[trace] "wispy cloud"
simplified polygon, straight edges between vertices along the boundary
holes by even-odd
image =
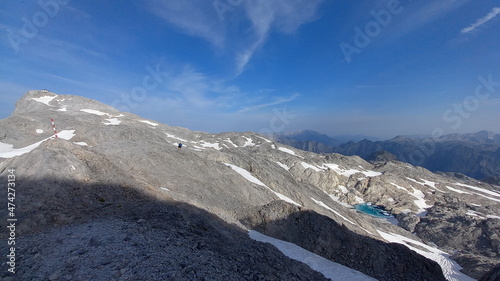
[[[237,73],[242,73],[256,50],[257,50],[265,43],[270,32],[274,29],[283,33],[293,33],[302,25],[315,20],[317,17],[317,9],[323,0],[278,0],[274,1],[262,0],[255,0],[251,1],[245,1],[245,8],[248,19],[251,21],[254,35],[250,46],[239,53],[237,59]]]
[[[500,12],[500,7],[495,7],[485,16],[476,20],[476,22],[471,25],[467,27],[462,29],[461,32],[463,34],[468,33],[474,30],[478,27],[482,25],[496,17]]]
[[[234,102],[240,94],[239,88],[231,85],[227,86],[225,81],[220,79],[211,77],[203,73],[198,71],[192,65],[185,65],[178,69],[170,69],[164,82],[162,83],[161,88],[168,99],[177,103],[183,104],[184,108],[197,110],[200,109],[231,107]]]
[[[397,88],[402,87],[399,85],[356,85],[355,88],[363,89],[364,88]]]
[[[149,11],[177,27],[181,31],[190,35],[200,37],[208,41],[212,44],[219,47],[223,47],[225,40],[225,32],[226,34],[224,23],[219,18],[213,6],[212,1],[200,0],[184,1],[186,0],[171,0],[167,1],[156,0],[149,2]]]
[[[300,94],[296,93],[295,93],[288,97],[281,97],[275,98],[275,100],[271,102],[250,106],[244,107],[237,112],[241,112],[254,111],[263,108],[277,105],[293,101],[300,97]]]
[[[406,3],[402,5],[404,17],[401,22],[394,26],[393,36],[400,37],[408,34],[415,30],[433,22],[441,18],[450,12],[460,7],[471,0],[441,0],[439,1],[432,1],[422,2],[420,1],[412,3]]]
[[[150,11],[175,26],[181,31],[187,34],[203,38],[215,46],[235,54],[235,59],[236,76],[242,73],[256,51],[264,45],[268,38],[269,33],[274,30],[283,33],[293,33],[302,25],[316,19],[318,7],[324,0],[276,0],[272,1],[262,0],[246,0],[240,5],[232,7],[230,11],[226,11],[223,20],[219,17],[213,5],[213,1],[199,0],[190,1],[178,0],[165,1],[155,0],[150,3]],[[247,27],[250,22],[250,28]]]

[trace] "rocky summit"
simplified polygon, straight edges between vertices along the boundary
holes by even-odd
[[[1,196],[14,204],[0,210],[2,230],[3,251],[2,280],[472,280],[496,276],[495,265],[500,262],[500,187],[463,176],[455,177],[451,174],[436,173],[389,158],[372,164],[359,157],[301,151],[252,132],[231,132],[214,134],[161,124],[79,96],[60,95],[45,91],[30,91],[19,100],[12,115],[0,121],[0,164]],[[360,204],[379,206],[391,215],[384,218],[358,212],[353,206]],[[5,228],[14,223],[15,229]]]

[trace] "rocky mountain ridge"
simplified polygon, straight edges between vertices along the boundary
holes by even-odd
[[[192,252],[210,254],[212,262],[202,265],[189,258],[179,262],[186,266],[169,265],[169,272],[181,279],[219,276],[212,267],[217,267],[224,255],[244,255],[255,264],[262,251],[269,252],[268,268],[259,269],[244,267],[242,263],[231,269],[242,280],[275,279],[285,267],[293,267],[292,262],[273,247],[259,248],[243,254],[242,246],[251,243],[245,232],[251,229],[297,244],[312,252],[380,280],[473,280],[459,271],[460,266],[449,257],[461,262],[464,272],[477,279],[499,262],[500,194],[499,188],[467,177],[458,178],[432,172],[396,160],[372,165],[359,157],[336,154],[322,155],[297,150],[251,132],[211,134],[160,124],[82,97],[61,95],[39,91],[30,91],[19,101],[12,116],[0,121],[0,170],[3,181],[8,170],[15,168],[19,195],[16,200],[20,222],[17,231],[25,245],[30,245],[45,235],[58,236],[63,246],[65,233],[75,236],[83,226],[104,229],[98,222],[110,222],[113,235],[107,237],[109,243],[118,239],[132,248],[141,246],[134,239],[118,236],[119,232],[141,233],[149,243],[161,243],[151,248],[159,251],[169,245],[169,240],[156,239],[147,232],[163,231],[176,241],[193,243]],[[69,269],[55,258],[43,266],[68,279],[81,270],[74,263],[93,251],[82,253],[54,245],[53,255],[74,255]],[[28,248],[21,249],[21,276],[38,276],[43,279],[50,279]],[[382,206],[396,217],[392,222],[357,212],[352,206],[366,202]],[[128,266],[109,260],[93,266],[106,268],[117,279],[140,275]],[[230,253],[196,251],[226,240],[235,251]],[[300,271],[306,275],[284,270],[282,276],[291,276],[289,280],[316,279],[314,271]],[[93,235],[84,235],[78,239],[89,239],[87,244],[103,251],[107,242],[92,240]],[[50,118],[55,119],[59,138],[54,138]],[[163,224],[153,213],[168,213]],[[7,212],[0,210],[2,221],[6,222]],[[228,269],[221,269],[220,276],[229,276]],[[143,227],[141,220],[156,222]],[[221,229],[219,234],[214,234],[213,227]],[[453,236],[459,229],[464,236]],[[182,149],[176,148],[179,142],[184,144]]]
[[[496,134],[490,131],[481,131],[476,133],[462,134],[452,134],[444,135],[438,138],[398,136],[390,140],[380,141],[373,141],[365,139],[357,142],[340,143],[324,135],[320,138],[315,137],[320,133],[292,134],[274,135],[276,141],[307,151],[319,153],[339,153],[345,155],[357,155],[370,162],[380,153],[386,152],[395,156],[397,160],[428,169],[435,172],[452,172],[461,173],[474,178],[499,185],[500,181],[500,134]]]

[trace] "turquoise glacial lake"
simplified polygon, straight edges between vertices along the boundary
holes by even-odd
[[[386,218],[391,217],[391,214],[387,211],[382,208],[375,205],[372,205],[368,203],[362,203],[364,204],[359,204],[354,206],[357,211],[381,218]]]

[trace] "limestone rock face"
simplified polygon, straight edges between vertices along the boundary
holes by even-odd
[[[281,260],[275,271],[266,266],[262,275],[244,266],[244,259],[221,270],[220,278],[250,280],[270,279],[303,280],[320,280],[314,271],[287,271],[282,268],[300,268],[275,248],[250,241],[246,233],[250,229],[260,230],[265,234],[297,244],[304,248],[380,280],[443,280],[443,274],[429,258],[434,258],[444,270],[446,279],[467,277],[455,267],[447,268],[455,262],[447,257],[451,254],[471,277],[479,278],[492,268],[499,258],[500,187],[462,176],[433,173],[423,168],[396,161],[369,163],[359,157],[336,154],[317,154],[298,150],[251,132],[230,132],[215,134],[174,127],[114,109],[99,102],[80,97],[31,90],[18,103],[13,115],[0,121],[0,180],[6,182],[10,171],[15,170],[17,195],[16,200],[16,216],[20,222],[16,230],[25,245],[34,245],[44,237],[53,236],[65,243],[66,232],[78,239],[88,240],[89,251],[79,255],[71,249],[55,247],[49,257],[45,246],[39,245],[34,252],[24,247],[20,253],[31,266],[20,273],[20,277],[46,279],[69,279],[79,268],[68,270],[54,257],[75,254],[90,258],[100,251],[114,251],[125,256],[140,247],[134,236],[139,235],[152,251],[179,243],[178,253],[200,250],[214,261],[193,268],[194,259],[178,260],[186,266],[168,268],[173,275],[156,275],[177,280],[208,276],[210,267],[225,262],[224,255],[243,255],[253,262],[262,257],[262,252],[269,252],[269,257],[263,263],[276,265],[276,258]],[[356,211],[353,206],[362,202],[382,206],[395,216],[388,219],[376,218]],[[92,226],[104,233],[108,227],[100,222],[108,221],[110,234],[106,239],[122,239],[126,245],[124,251],[110,247],[92,235]],[[124,268],[112,260],[100,260],[87,266]],[[232,246],[223,253],[214,251],[209,244],[218,245],[227,239]],[[136,280],[139,273],[118,270],[107,277],[125,276]],[[165,239],[156,240],[157,230],[169,232],[170,221],[174,226]],[[136,259],[134,263],[135,268],[154,265]],[[38,271],[46,266],[52,270],[53,277],[47,272],[37,276]],[[0,218],[5,222],[9,214],[4,207],[0,212]],[[59,138],[54,137],[51,120],[55,120]],[[167,259],[169,255],[154,253],[153,258]],[[247,252],[242,249],[250,244],[258,245]],[[7,190],[1,189],[0,195],[7,199]],[[118,235],[122,229],[130,235],[123,237]],[[168,209],[162,222],[162,208]],[[391,270],[390,274],[383,273],[380,268]],[[41,251],[46,261],[38,259]],[[67,261],[76,266],[76,259]],[[148,224],[135,223],[144,219]],[[230,275],[229,270],[235,270],[236,275]],[[363,255],[362,249],[371,249]],[[199,215],[202,221],[193,219]],[[191,250],[184,247],[187,242]]]

